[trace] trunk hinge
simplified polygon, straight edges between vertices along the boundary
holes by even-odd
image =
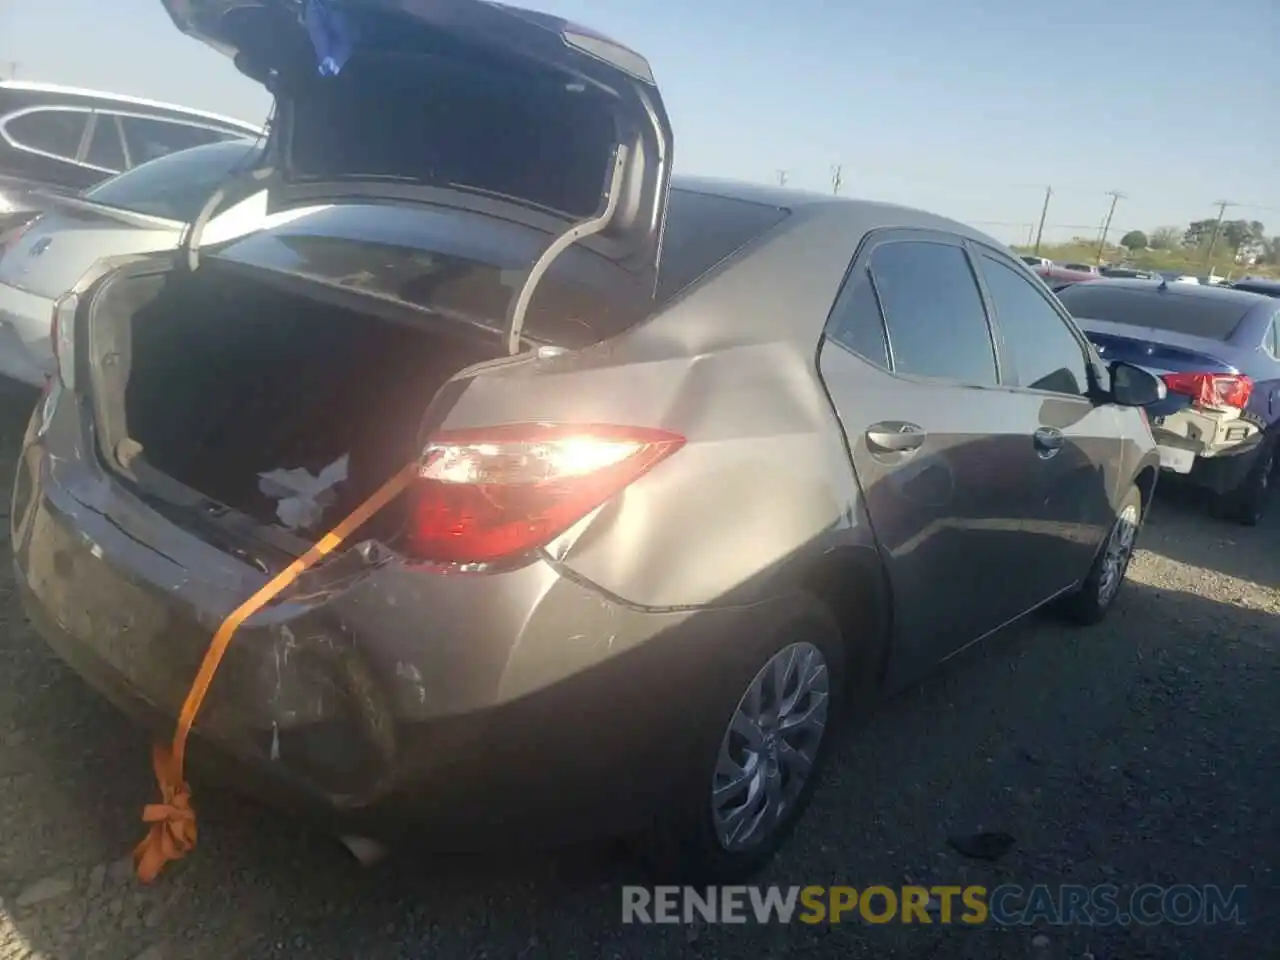
[[[241,177],[236,177],[220,186],[209,198],[201,208],[199,213],[185,232],[180,246],[180,250],[187,263],[188,268],[192,273],[197,269],[199,261],[198,252],[202,235],[211,218],[233,187],[243,184],[263,181],[274,174],[274,167],[262,167],[251,171]]]
[[[507,346],[510,356],[520,352],[520,343],[526,314],[537,286],[551,265],[562,253],[576,242],[601,232],[609,225],[618,208],[628,153],[627,147],[620,144],[616,150],[607,193],[603,206],[592,218],[575,224],[553,240],[529,269],[517,294],[510,303],[507,314]]]

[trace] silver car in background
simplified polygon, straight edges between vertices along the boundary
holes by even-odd
[[[217,142],[162,156],[109,179],[79,196],[41,195],[43,214],[23,225],[0,235],[0,375],[39,387],[54,369],[50,335],[52,313],[55,302],[99,259],[176,248],[184,230],[227,177],[241,167],[252,164],[260,148],[254,140],[244,139]],[[223,211],[209,225],[205,236],[214,240],[233,237],[260,226],[267,210],[264,192],[228,196],[222,204]]]

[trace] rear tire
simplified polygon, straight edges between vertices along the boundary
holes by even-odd
[[[1273,437],[1265,441],[1259,448],[1256,462],[1243,481],[1236,489],[1215,496],[1211,503],[1211,512],[1216,518],[1239,523],[1246,526],[1257,526],[1265,515],[1274,495],[1280,468],[1277,462],[1277,447],[1280,441]]]
[[[1084,582],[1078,590],[1064,599],[1061,609],[1070,620],[1083,625],[1097,624],[1105,618],[1122,586],[1136,546],[1136,542],[1144,515],[1144,507],[1139,487],[1132,485],[1120,503],[1115,520]]]
[[[785,843],[808,806],[826,764],[845,705],[847,654],[839,626],[827,607],[809,593],[796,593],[760,618],[754,634],[728,651],[695,734],[698,749],[667,816],[651,835],[642,838],[639,854],[659,882],[714,884],[746,879],[765,866]]]

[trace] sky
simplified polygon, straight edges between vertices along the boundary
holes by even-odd
[[[515,0],[590,26],[638,50],[651,61],[674,125],[676,171],[775,183],[784,169],[788,186],[830,192],[833,165],[843,166],[843,194],[910,204],[971,223],[1006,242],[1025,242],[1039,217],[1046,186],[1053,186],[1044,239],[1096,236],[1116,190],[1120,193],[1110,235],[1215,216],[1217,200],[1234,201],[1226,216],[1263,221],[1271,235],[1280,235],[1280,7],[1274,0],[1226,0],[1217,7],[1183,0],[1144,4],[1089,0],[1058,4],[1005,0],[960,5],[951,0],[899,0],[842,4],[813,0]],[[269,97],[224,58],[178,32],[157,0],[0,0],[0,77],[16,63],[17,77],[149,97],[261,122],[269,111]]]

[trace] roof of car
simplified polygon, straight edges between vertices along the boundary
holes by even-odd
[[[1110,278],[1105,285],[1106,289],[1128,289],[1155,293],[1163,283],[1164,288],[1160,295],[1166,295],[1190,298],[1216,299],[1223,302],[1235,301],[1246,307],[1266,299],[1264,295],[1217,285],[1179,283],[1131,278]]]
[[[999,241],[964,223],[912,207],[861,198],[852,198],[778,186],[699,176],[674,175],[671,182],[672,188],[762,204],[790,210],[803,210],[819,214],[836,213],[864,223],[868,230],[880,227],[894,227],[941,230],[963,236],[997,249],[1007,249]]]
[[[122,106],[130,106],[163,110],[185,115],[195,119],[201,119],[244,130],[248,135],[261,132],[258,126],[239,119],[175,104],[105,91],[50,83],[13,80],[0,80],[0,90],[62,95],[106,101]]]

